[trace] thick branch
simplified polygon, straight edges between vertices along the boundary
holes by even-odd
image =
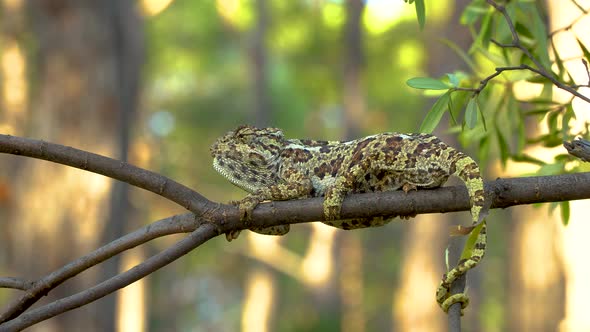
[[[95,301],[144,277],[156,270],[168,264],[191,251],[196,247],[217,235],[215,228],[210,225],[203,225],[173,246],[151,257],[129,270],[86,290],[32,310],[24,314],[13,320],[0,325],[0,331],[11,331],[20,330],[57,315]]]
[[[66,146],[33,139],[0,134],[0,153],[5,153],[36,158],[70,166],[102,175],[128,183],[134,186],[142,188],[162,196],[180,205],[190,211],[198,214],[212,207],[214,204],[193,190],[162,175],[134,166],[125,162]]]
[[[197,215],[179,215],[154,223],[115,241],[73,262],[37,281],[32,284],[17,285],[7,278],[1,279],[6,284],[26,289],[24,295],[11,304],[0,317],[4,320],[13,319],[0,326],[0,331],[7,326],[30,326],[29,322],[37,322],[88,303],[117,290],[151,273],[188,252],[186,240],[193,244],[193,249],[211,237],[233,230],[240,230],[254,226],[261,227],[314,221],[323,219],[323,198],[319,198],[263,203],[253,213],[253,221],[246,225],[239,220],[238,211],[234,206],[212,203],[193,191],[163,176],[108,158],[67,147],[34,140],[0,135],[0,151],[43,159],[92,171],[150,190],[178,203],[186,203]],[[430,190],[413,191],[407,194],[402,191],[353,195],[345,199],[342,209],[342,218],[367,217],[382,215],[406,215],[470,210],[469,198],[465,186],[454,186]],[[60,284],[84,270],[128,249],[160,236],[193,231],[200,240],[194,242],[190,237],[141,264],[137,268],[114,277],[86,291],[52,303],[24,314],[21,314],[42,296]],[[493,208],[503,208],[516,205],[590,198],[590,172],[564,175],[508,179],[500,179],[486,183],[486,189]],[[169,190],[153,190],[162,184]],[[181,194],[174,193],[172,189],[179,189]]]
[[[9,288],[22,290],[26,290],[30,288],[33,284],[33,282],[19,278],[9,277],[0,277],[0,288]]]
[[[197,219],[194,214],[183,214],[160,220],[155,222],[120,238],[70,263],[46,276],[34,282],[26,282],[22,280],[14,278],[0,278],[0,288],[2,286],[21,289],[25,291],[22,295],[6,306],[0,316],[0,322],[4,322],[18,316],[52,290],[69,279],[74,277],[80,273],[126,250],[133,248],[156,238],[172,234],[190,232],[195,230],[202,222]]]
[[[368,217],[380,215],[407,215],[429,213],[440,213],[462,211],[468,211],[470,207],[469,197],[465,187],[461,185],[428,190],[411,191],[406,194],[402,191],[358,194],[349,196],[345,199],[342,208],[342,218]],[[487,194],[492,201],[492,208],[504,208],[517,205],[585,199],[590,198],[590,172],[549,176],[498,179],[494,181],[486,181],[485,186]],[[322,197],[308,199],[262,203],[253,213],[254,220],[250,225],[260,227],[290,223],[299,223],[323,219]],[[220,232],[226,232],[232,229],[239,229],[235,221],[226,219],[225,225],[220,225]]]

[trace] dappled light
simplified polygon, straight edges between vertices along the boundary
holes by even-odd
[[[28,99],[28,87],[26,81],[26,66],[25,57],[21,48],[16,42],[13,41],[3,45],[1,57],[1,76],[3,80],[2,89],[2,96],[5,107],[4,112],[8,112],[7,117],[17,117],[19,113],[24,112],[24,108]]]
[[[241,331],[246,332],[265,332],[269,331],[269,321],[274,312],[273,307],[275,304],[275,291],[274,282],[270,273],[261,269],[257,269],[246,278],[245,289],[245,298],[243,306],[241,322]]]
[[[168,6],[172,4],[174,0],[141,0],[140,4],[143,11],[144,15],[148,16],[154,16],[159,14],[167,8]]]
[[[562,238],[559,244],[565,282],[565,315],[559,327],[560,332],[590,331],[590,315],[588,315],[590,294],[590,265],[578,263],[587,260],[587,254],[590,250],[590,242],[587,237],[590,232],[590,224],[587,217],[590,213],[590,200],[570,202],[571,214],[568,226],[562,228]],[[554,35],[554,41],[559,50],[563,51],[560,56],[566,59],[579,59],[584,56],[579,43],[590,46],[590,36],[587,32],[590,26],[590,17],[586,16],[577,21],[570,30]],[[554,0],[549,2],[551,31],[566,26],[579,17],[579,9],[572,3],[565,4],[560,1]],[[578,84],[590,83],[590,74],[588,70],[588,63],[584,64],[581,60],[570,60],[564,64],[571,74],[572,79]],[[572,105],[577,117],[572,122],[572,130],[581,130],[590,123],[590,104],[579,101]],[[566,99],[564,91],[557,90],[553,92],[561,99]],[[586,96],[590,96],[590,88],[586,87],[579,90]],[[590,1],[579,1],[579,5],[590,8]]]
[[[333,278],[334,260],[333,253],[335,236],[337,230],[322,223],[316,222],[311,224],[312,230],[307,251],[303,257],[302,266],[302,272],[305,282],[310,285],[316,287],[325,287],[328,282]]]
[[[250,27],[253,23],[254,17],[253,19],[254,14],[251,7],[247,5],[247,1],[243,0],[215,0],[216,7],[219,14],[224,21],[233,26],[243,29]]]
[[[405,234],[404,243],[404,249],[409,253],[402,262],[399,286],[394,288],[391,311],[392,324],[398,325],[401,331],[442,331],[443,321],[436,303],[428,300],[432,295],[432,290],[439,281],[440,272],[435,267],[439,259],[433,255],[436,248],[440,233],[445,233],[441,223],[436,223],[435,219],[441,216],[423,215],[412,222]],[[434,226],[435,223],[442,226]]]
[[[397,24],[404,20],[409,21],[413,21],[415,18],[415,9],[411,6],[407,6],[403,0],[369,0],[367,3],[363,19],[364,24],[368,32],[374,34],[380,34],[390,29]]]
[[[117,298],[119,311],[117,314],[118,318],[117,327],[119,331],[132,332],[137,332],[146,331],[146,280],[140,280],[125,288],[117,294]],[[123,255],[121,270],[125,271],[142,262],[145,258],[141,251],[135,250]]]

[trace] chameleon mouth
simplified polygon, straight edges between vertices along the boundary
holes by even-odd
[[[249,192],[254,192],[258,189],[257,188],[250,184],[249,184],[245,181],[241,181],[236,178],[227,168],[223,167],[219,164],[219,159],[214,157],[213,162],[213,167],[216,171],[233,184],[240,188]]]

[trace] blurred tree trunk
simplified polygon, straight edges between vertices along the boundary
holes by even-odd
[[[346,12],[346,20],[343,25],[342,36],[344,65],[343,72],[343,91],[344,127],[341,131],[344,139],[348,140],[360,137],[363,130],[363,119],[366,115],[366,105],[365,88],[362,83],[362,78],[364,71],[363,33],[362,24],[362,16],[365,9],[365,3],[361,0],[346,0],[344,5]],[[366,311],[364,299],[364,281],[362,264],[364,252],[359,232],[338,232],[337,236],[341,238],[338,249],[339,253],[337,265],[340,269],[337,273],[341,311],[341,331],[366,331]]]
[[[541,210],[526,206],[514,210],[514,220],[519,222],[510,230],[512,235],[510,253],[514,258],[510,278],[510,329],[521,331],[590,331],[590,318],[588,312],[590,289],[587,281],[590,277],[590,270],[584,257],[590,249],[590,243],[587,239],[590,229],[587,218],[590,205],[587,200],[570,201],[571,216],[567,227],[563,226],[557,209],[549,214],[545,205]],[[572,28],[555,35],[553,40],[561,58],[568,59],[564,64],[576,84],[587,84],[588,77],[580,58],[582,53],[576,38],[589,47],[590,39],[587,32],[589,27],[588,20],[581,19]],[[550,32],[569,25],[580,17],[586,16],[576,4],[588,9],[590,5],[590,1],[559,1],[551,0],[547,2],[548,28]],[[582,129],[590,120],[588,104],[573,102],[577,118],[569,123],[574,131]],[[561,149],[536,147],[524,152],[537,158],[551,162],[557,154],[565,152]],[[539,171],[537,167],[518,166],[509,168],[509,174],[529,174]],[[571,95],[553,87],[553,98],[563,103],[570,100]],[[531,89],[527,85],[517,90],[518,97],[531,98],[527,94]],[[534,130],[547,133],[546,126],[535,123]],[[579,91],[588,95],[588,89],[581,88]]]
[[[30,115],[23,131],[25,135],[80,148],[117,158],[126,156],[128,143],[128,128],[137,91],[138,59],[141,44],[136,15],[133,10],[134,2],[115,0],[94,1],[90,0],[28,0],[29,15],[36,44],[33,67],[34,78]],[[19,277],[34,278],[41,276],[86,253],[98,245],[108,217],[120,225],[127,221],[117,215],[116,206],[109,207],[109,195],[114,195],[112,201],[125,202],[125,190],[117,189],[112,193],[112,182],[105,177],[50,163],[23,159],[11,178],[15,194],[10,232],[14,271]],[[83,328],[89,331],[111,329],[98,323],[105,317],[96,315],[94,306],[86,306],[38,325],[46,330],[71,331]],[[96,282],[96,271],[90,271],[51,292],[45,302],[83,290]]]
[[[366,115],[366,100],[364,88],[362,85],[362,78],[364,67],[363,37],[362,24],[362,15],[365,8],[364,1],[360,0],[345,0],[346,12],[346,20],[343,27],[344,63],[343,96],[344,120],[343,137],[346,139],[353,139],[357,138],[361,135],[363,128],[363,120]]]
[[[266,44],[266,38],[269,22],[269,13],[267,0],[255,0],[255,6],[257,18],[253,39],[251,57],[254,81],[254,121],[256,126],[261,127],[265,127],[269,126],[272,112],[269,91],[270,87],[268,83],[268,52]]]
[[[590,250],[588,214],[590,214],[590,200],[580,200],[570,202],[571,213],[569,223],[566,227],[561,226],[561,219],[556,222],[556,236],[561,233],[562,237],[557,236],[552,240],[556,245],[556,253],[562,257],[561,261],[557,259],[555,264],[561,263],[560,274],[554,284],[548,284],[548,293],[554,296],[546,303],[563,304],[563,317],[561,310],[553,310],[544,307],[545,319],[561,318],[558,327],[560,332],[590,331],[590,316],[587,311],[590,306],[590,268],[587,262],[587,254]],[[588,70],[581,61],[582,50],[579,45],[578,41],[584,44],[586,48],[590,48],[590,22],[588,18],[589,0],[584,0],[564,2],[555,0],[549,0],[547,10],[549,17],[549,30],[553,31],[564,27],[581,18],[573,27],[566,32],[556,35],[554,41],[562,59],[575,59],[565,62],[566,69],[570,72],[575,84],[586,84],[590,81]],[[590,104],[574,100],[575,120],[571,124],[581,131],[590,121]],[[564,91],[554,88],[554,94],[559,96],[560,100],[567,100],[572,97]],[[586,96],[590,96],[590,88],[582,88],[578,90]],[[551,329],[555,326],[551,320],[547,330]],[[542,256],[545,262],[553,257]],[[555,288],[560,292],[555,294]],[[563,153],[563,149],[558,152]]]
[[[276,300],[276,273],[263,263],[258,263],[249,270],[244,284],[245,295],[242,307],[241,330],[245,332],[261,332],[272,331],[275,324],[273,317]],[[257,0],[253,3],[256,16],[256,25],[254,29],[250,55],[252,66],[253,87],[254,91],[253,120],[257,127],[268,127],[271,121],[272,111],[270,100],[268,76],[268,54],[266,37],[270,20],[268,6],[269,0]],[[254,244],[265,246],[266,250],[272,250],[271,242],[257,242],[256,235],[249,232],[245,236],[249,237],[248,250],[255,251]]]
[[[110,11],[109,16],[114,46],[114,56],[116,75],[114,84],[117,84],[119,110],[117,122],[119,123],[116,144],[118,151],[116,158],[128,162],[131,130],[137,105],[140,74],[144,50],[141,20],[135,8],[135,2],[127,0],[113,0],[104,4]],[[101,243],[107,243],[122,236],[130,229],[130,205],[128,199],[129,187],[126,183],[115,181],[110,194],[110,205],[109,216],[102,235]],[[117,310],[118,308],[116,298],[124,295],[125,290],[105,297],[98,304],[101,331],[113,331],[116,327]],[[118,255],[103,263],[100,267],[100,280],[104,280],[118,273],[121,269],[122,256]],[[139,288],[138,292],[143,292],[141,286],[146,281],[142,281],[128,287]],[[132,319],[139,323],[141,317],[119,317],[123,319]],[[134,305],[132,300],[130,305]]]
[[[26,59],[24,41],[27,31],[24,18],[24,7],[22,1],[2,0],[0,3],[1,7],[0,30],[0,45],[2,49],[0,55],[0,132],[4,134],[22,135],[24,131],[24,123],[28,114],[29,92],[27,78],[28,69]],[[0,220],[5,223],[6,231],[0,232],[0,243],[11,243],[10,224],[14,220],[12,215],[13,211],[12,207],[16,200],[12,178],[19,166],[19,160],[11,156],[2,156],[0,160]],[[16,255],[10,250],[0,251],[0,268],[4,275],[14,275],[12,258]]]
[[[442,275],[443,260],[445,247],[449,240],[447,230],[444,223],[433,221],[437,219],[453,217],[454,223],[468,223],[467,213],[448,215],[420,215],[407,225],[407,232],[402,236],[404,240],[400,283],[394,294],[394,326],[404,331],[445,331],[446,317],[434,300],[436,288]],[[458,23],[462,11],[470,1],[464,0],[452,1],[446,9],[448,15],[438,21],[432,18],[440,15],[427,14],[427,22],[425,28],[425,36],[426,54],[435,56],[425,56],[428,76],[436,77],[466,66],[447,46],[435,40],[442,37],[451,40],[463,49],[467,49],[471,41],[468,29]],[[478,308],[472,303],[466,312],[467,317],[476,317]],[[470,272],[470,295],[476,293],[478,287],[474,284],[474,273]],[[436,133],[446,141],[453,143],[453,139]],[[461,245],[454,245],[450,248],[458,247],[460,251]],[[451,253],[450,257],[460,257]]]

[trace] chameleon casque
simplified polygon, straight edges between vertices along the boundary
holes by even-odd
[[[251,213],[260,202],[268,200],[283,200],[324,196],[324,224],[347,230],[368,227],[383,226],[396,216],[353,219],[340,219],[341,206],[346,194],[399,190],[409,191],[420,188],[434,188],[442,186],[452,174],[465,182],[470,198],[473,225],[483,224],[477,237],[473,250],[443,277],[436,294],[437,301],[446,312],[453,303],[461,302],[463,309],[469,302],[464,294],[449,295],[452,282],[477,265],[485,253],[486,239],[485,221],[479,221],[485,199],[483,182],[477,163],[467,155],[449,146],[433,135],[421,134],[382,133],[350,141],[320,141],[304,139],[286,139],[281,130],[276,128],[257,128],[250,126],[240,126],[217,140],[211,147],[214,168],[231,183],[251,193],[237,204],[244,222],[251,220]],[[255,232],[273,235],[283,235],[289,231],[289,224],[266,228],[250,228]],[[237,238],[239,231],[225,235],[230,240]]]

